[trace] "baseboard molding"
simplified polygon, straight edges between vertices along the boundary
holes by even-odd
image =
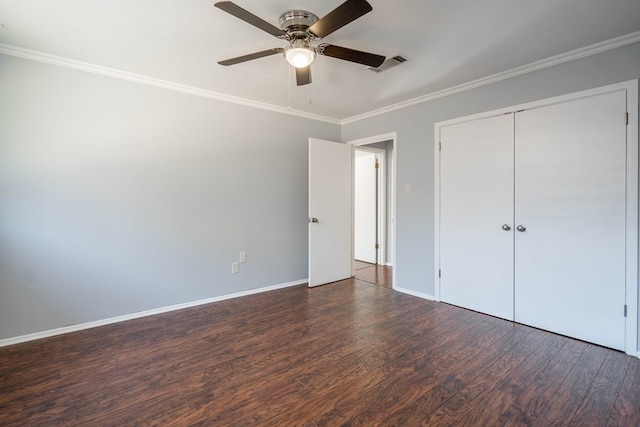
[[[158,308],[90,322],[58,328],[0,340],[0,347],[12,345],[49,337],[107,325],[145,317],[193,307],[235,298],[276,290],[308,283],[308,279],[302,279],[297,281],[274,285],[200,300]]]
[[[395,287],[394,285],[393,289],[399,292],[407,294],[431,301],[435,301],[435,297],[431,295],[418,292],[404,288],[400,287]]]

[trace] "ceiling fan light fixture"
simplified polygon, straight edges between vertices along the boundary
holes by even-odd
[[[304,68],[310,65],[315,58],[316,54],[315,50],[307,41],[300,39],[292,41],[289,47],[285,48],[284,55],[289,64],[297,68]]]

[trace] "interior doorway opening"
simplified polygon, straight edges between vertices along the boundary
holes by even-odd
[[[393,267],[395,255],[395,194],[394,190],[395,174],[395,150],[396,138],[394,133],[348,142],[354,146],[354,242],[354,260],[353,265],[354,277],[374,284],[392,288],[395,274]]]
[[[386,201],[385,150],[377,148],[356,148],[354,159],[354,256],[355,260],[377,265],[378,264],[384,265],[386,257]]]

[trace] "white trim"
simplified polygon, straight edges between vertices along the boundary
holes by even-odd
[[[441,122],[436,122],[434,125],[434,179],[434,253],[435,257],[434,264],[434,297],[435,301],[441,301],[440,284],[440,265],[440,218],[441,214],[440,203],[440,191],[441,187],[440,182],[440,149],[439,149],[441,141],[440,135],[442,126]]]
[[[347,144],[358,146],[373,144],[390,140],[397,140],[397,132],[389,132],[391,133],[382,134],[369,137],[366,137],[354,140],[347,141]]]
[[[12,56],[90,73],[161,88],[197,96],[261,109],[324,122],[340,125],[340,120],[266,103],[229,95],[213,91],[138,74],[98,65],[40,52],[0,43],[0,54]]]
[[[435,301],[435,297],[431,295],[418,292],[404,288],[400,287],[394,287],[393,289],[399,292],[417,297],[428,300],[433,301]]]
[[[267,110],[334,124],[344,125],[415,105],[423,103],[525,74],[605,52],[610,50],[640,42],[640,31],[574,50],[495,74],[384,107],[343,119],[338,119],[304,112],[270,104],[233,96],[128,72],[36,51],[7,44],[0,43],[0,54],[12,56],[125,80],[213,99]]]
[[[627,309],[626,332],[626,343],[625,350],[627,354],[632,354],[638,351],[638,304],[638,204],[638,179],[639,175],[638,168],[639,143],[638,124],[638,80],[626,82],[627,92],[627,110],[629,117],[627,129],[627,202],[626,249],[626,279],[627,283],[626,296]]]
[[[396,264],[396,252],[397,248],[396,235],[396,220],[397,216],[396,209],[397,193],[396,189],[397,175],[397,157],[398,143],[397,132],[392,132],[388,133],[382,134],[348,141],[346,143],[355,147],[370,144],[392,140],[391,161],[392,172],[391,175],[391,194],[387,194],[388,200],[392,203],[391,222],[391,260],[385,260],[391,265]],[[397,268],[392,268],[392,286],[394,290],[397,279]]]
[[[581,91],[557,96],[533,101],[521,104],[501,108],[438,122],[434,123],[434,128],[446,126],[504,114],[514,112],[520,110],[529,110],[561,103],[611,92],[622,90],[634,90],[634,86],[637,86],[637,80],[622,82]],[[629,125],[632,126],[633,118],[630,117]],[[636,109],[637,105],[631,107]],[[633,112],[629,111],[631,117]]]
[[[308,283],[308,279],[302,279],[292,282],[274,285],[234,293],[200,300],[168,306],[95,321],[53,329],[20,336],[0,340],[0,347],[12,345],[30,341],[97,327],[164,313],[221,301],[285,288]]]
[[[557,55],[522,66],[438,91],[364,113],[341,120],[342,125],[348,124],[376,116],[448,96],[465,91],[495,83],[511,78],[594,55],[614,49],[640,42],[640,31],[633,33]]]
[[[626,245],[626,269],[627,293],[626,297],[627,313],[625,332],[625,352],[630,355],[635,355],[638,351],[638,208],[638,143],[638,80],[634,80],[620,83],[517,105],[434,123],[434,232],[435,266],[434,270],[435,300],[440,302],[440,280],[438,272],[440,268],[440,152],[438,148],[441,128],[450,125],[498,115],[519,110],[527,110],[606,93],[623,90],[627,91],[627,107],[629,115],[629,123],[627,127],[627,206]]]

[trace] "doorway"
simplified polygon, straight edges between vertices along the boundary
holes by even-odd
[[[396,134],[392,133],[347,142],[354,147],[354,249],[353,276],[358,279],[392,288],[395,281],[395,272],[393,266],[395,255],[395,162]],[[360,167],[366,168],[365,172],[360,171]],[[374,167],[373,173],[367,170]]]
[[[386,223],[386,204],[385,150],[376,148],[356,148],[354,158],[354,254],[355,260],[371,264],[384,264],[385,257]]]

